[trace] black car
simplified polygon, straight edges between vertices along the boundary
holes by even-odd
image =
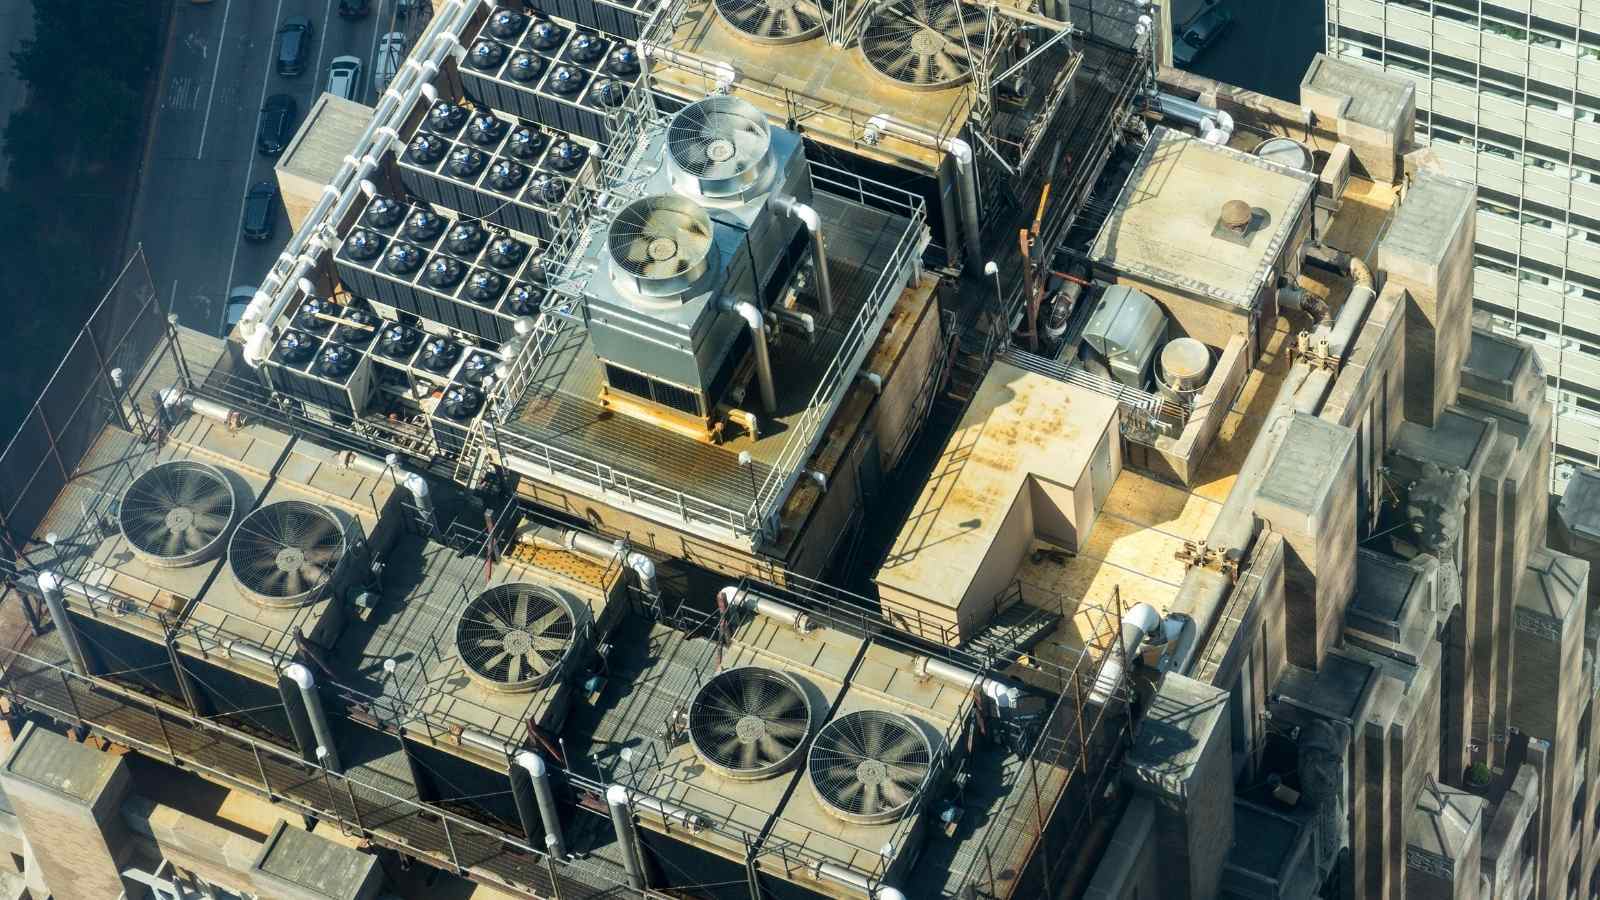
[[[339,0],[339,16],[343,18],[354,19],[365,17],[370,11],[370,0]]]
[[[261,109],[258,125],[257,148],[260,153],[269,156],[275,156],[282,152],[293,134],[297,112],[297,102],[292,96],[285,94],[276,94],[267,98]]]
[[[302,16],[295,16],[286,18],[278,31],[279,45],[276,65],[278,73],[285,76],[299,75],[304,69],[310,53],[313,36],[313,24],[309,18]]]
[[[277,191],[275,184],[269,181],[263,181],[252,186],[245,197],[242,232],[244,238],[253,241],[265,241],[272,236],[276,217]]]

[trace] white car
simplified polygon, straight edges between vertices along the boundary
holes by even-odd
[[[403,32],[396,31],[383,35],[378,41],[373,74],[373,92],[380,93],[387,89],[407,55],[407,39]]]
[[[330,65],[328,80],[327,91],[344,99],[353,101],[357,98],[362,69],[361,59],[354,56],[341,56],[333,59]]]
[[[229,293],[225,310],[223,328],[225,336],[236,327],[253,299],[258,288],[252,285],[241,285],[233,288]]]

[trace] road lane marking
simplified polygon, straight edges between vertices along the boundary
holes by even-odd
[[[373,37],[367,57],[368,62],[365,67],[364,76],[368,85],[369,93],[375,86],[376,67],[378,60],[377,54],[379,37],[384,33],[382,21],[384,0],[377,0],[377,7],[373,10],[371,20],[373,24]],[[363,93],[358,85],[357,95],[360,102],[365,102],[368,93]]]
[[[252,152],[246,156],[245,179],[239,194],[238,212],[234,221],[235,240],[233,245],[228,272],[223,288],[224,294],[231,290],[242,236],[242,220],[246,195],[252,182],[253,168],[256,161],[256,154]],[[262,82],[260,96],[256,105],[258,109],[264,102],[274,69],[271,53],[276,48],[276,40],[268,44],[269,55]],[[277,7],[273,20],[274,32],[281,20],[284,0],[278,0]]]
[[[199,161],[202,157],[212,109],[214,96],[222,59],[227,41],[227,26],[228,14],[231,9],[231,0],[227,0],[225,4],[221,29],[218,39],[218,54],[215,60],[200,139],[195,158]],[[195,95],[198,97],[198,87]]]
[[[311,97],[308,102],[308,110],[318,95],[316,88],[322,73],[323,60],[331,37],[331,31],[329,27],[330,18],[332,13],[333,0],[327,0],[324,17],[322,24],[322,39],[319,43],[319,53],[315,70],[313,74]]]

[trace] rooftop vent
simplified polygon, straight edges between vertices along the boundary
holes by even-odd
[[[174,460],[153,466],[137,477],[122,494],[117,520],[122,534],[137,556],[149,564],[161,568],[176,568],[198,564],[219,551],[237,508],[233,489],[226,475],[214,466],[188,460]]]
[[[839,0],[715,0],[715,8],[720,18],[739,35],[756,42],[767,44],[785,44],[808,39],[822,32],[824,21],[831,16],[834,3]]]
[[[379,340],[378,350],[382,355],[395,359],[408,359],[422,340],[422,332],[398,323],[392,323],[385,327]]]
[[[488,232],[474,220],[467,220],[459,223],[451,229],[445,243],[446,248],[452,253],[468,259],[473,258],[488,240]]]
[[[339,521],[325,507],[298,500],[285,500],[262,506],[245,517],[233,534],[228,551],[229,566],[240,589],[261,605],[278,608],[294,607],[314,602],[331,579],[345,550],[345,539]]]
[[[876,9],[862,33],[858,46],[871,69],[905,87],[928,90],[952,87],[970,77],[975,55],[981,53],[985,39],[985,18],[977,7],[954,0],[892,0]]]
[[[671,195],[659,195],[634,201],[619,212],[608,230],[607,247],[613,261],[613,271],[624,284],[643,297],[670,297],[681,293],[707,271],[712,242],[712,221],[704,210],[688,199]]]
[[[1248,231],[1253,219],[1253,211],[1251,205],[1244,201],[1235,199],[1227,201],[1222,205],[1219,216],[1219,223],[1222,227],[1241,235]]]
[[[673,180],[679,189],[708,198],[736,197],[756,186],[766,172],[771,137],[765,114],[748,102],[732,96],[715,96],[689,105],[672,117],[667,133],[668,156],[677,177]]]
[[[897,820],[909,811],[931,772],[932,748],[922,729],[913,720],[901,714],[871,709],[845,714],[828,723],[819,732],[809,753],[808,768],[813,788],[821,804],[837,817],[856,824],[880,824]]]
[[[805,690],[793,677],[783,672],[759,667],[744,667],[722,671],[703,684],[690,703],[688,715],[688,735],[698,755],[712,768],[734,780],[760,780],[789,769],[799,758],[813,718]]]
[[[508,582],[485,591],[472,600],[457,623],[456,648],[469,675],[493,691],[511,693],[538,690],[553,681],[575,649],[580,614],[578,606],[563,595],[542,586]]]

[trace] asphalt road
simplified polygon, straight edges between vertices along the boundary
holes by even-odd
[[[31,0],[21,0],[5,7],[5,14],[0,16],[0,48],[4,53],[4,59],[9,60],[11,54],[20,48],[22,43],[32,38],[34,30],[34,12]],[[0,124],[4,123],[12,113],[27,101],[27,85],[15,77],[0,77]],[[8,164],[5,158],[3,136],[0,136],[0,186],[4,186],[8,178]]]
[[[1313,56],[1325,47],[1323,30],[1324,0],[1221,0],[1234,14],[1233,23],[1217,42],[1198,57],[1191,68],[1197,74],[1264,93],[1291,102],[1298,102],[1300,81]]]
[[[337,0],[218,0],[199,6],[179,0],[153,121],[150,148],[130,238],[144,245],[155,285],[185,326],[220,334],[229,286],[258,284],[291,232],[280,202],[272,239],[257,244],[240,239],[244,195],[251,184],[273,180],[274,159],[256,154],[254,143],[259,108],[267,95],[286,93],[296,98],[300,122],[326,85],[328,63],[337,55],[355,55],[363,60],[361,101],[371,103],[371,63],[377,36],[391,25],[394,0],[372,0],[373,13],[352,22],[337,17]],[[288,79],[275,73],[276,28],[284,18],[301,14],[313,20],[315,36],[305,72]]]

